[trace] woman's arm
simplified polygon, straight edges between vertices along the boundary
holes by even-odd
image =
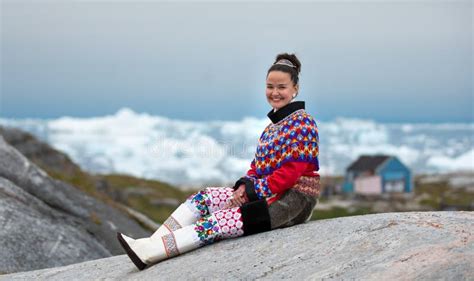
[[[255,158],[251,161],[250,168],[247,172],[246,174],[247,176],[256,178],[258,177],[256,172],[255,159]]]
[[[292,161],[284,164],[270,175],[259,179],[246,176],[238,180],[235,187],[238,187],[243,184],[245,185],[245,191],[249,201],[255,201],[262,198],[269,197],[273,194],[277,193],[281,193],[292,187],[303,173],[309,168],[314,168],[314,164],[305,162],[296,162]]]

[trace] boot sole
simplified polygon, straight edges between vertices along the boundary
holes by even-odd
[[[140,259],[130,247],[126,241],[125,241],[121,235],[121,233],[117,232],[117,238],[119,242],[124,249],[126,253],[131,260],[139,270],[142,270],[146,268],[147,266],[147,264],[143,263]]]

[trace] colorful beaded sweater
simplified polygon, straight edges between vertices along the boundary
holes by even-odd
[[[237,189],[241,184],[245,184],[245,192],[250,202],[266,198],[268,205],[279,199],[286,190],[293,187],[301,177],[318,177],[319,163],[318,159],[319,151],[319,144],[318,128],[316,123],[312,116],[305,111],[305,103],[302,101],[297,101],[288,104],[275,112],[272,110],[267,115],[272,122],[265,128],[259,139],[255,155],[245,176],[239,179],[233,189]]]

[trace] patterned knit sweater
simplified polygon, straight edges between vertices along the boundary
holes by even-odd
[[[234,188],[238,188],[241,184],[245,184],[245,190],[250,202],[265,198],[269,204],[279,199],[288,188],[296,188],[301,191],[315,196],[319,196],[319,164],[318,160],[319,150],[318,126],[312,116],[305,111],[305,105],[303,101],[297,101],[288,104],[277,111],[270,111],[267,116],[273,121],[264,130],[259,139],[255,156],[246,175],[237,181]]]

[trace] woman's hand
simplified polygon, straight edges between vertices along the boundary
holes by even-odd
[[[239,207],[243,204],[249,201],[245,192],[245,186],[246,185],[242,184],[233,192],[233,195],[230,199],[227,204],[224,208],[228,208]]]

